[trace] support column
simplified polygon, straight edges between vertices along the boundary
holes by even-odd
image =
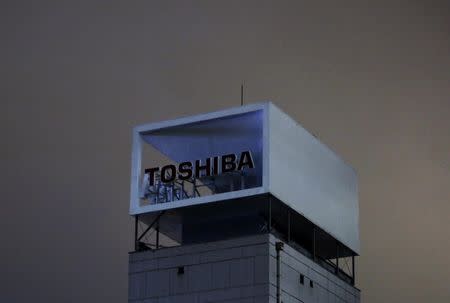
[[[356,256],[352,255],[352,283],[354,286],[355,282],[355,257]]]
[[[313,229],[313,260],[316,261],[316,227],[314,224]]]
[[[291,240],[291,212],[289,208],[288,210],[288,215],[287,217],[288,223],[287,238],[289,244]]]
[[[268,196],[268,231],[270,234],[272,227],[272,201],[270,193]]]
[[[336,275],[339,275],[339,242],[336,241],[336,266],[335,271]]]
[[[156,229],[156,249],[159,249],[159,217],[158,219]]]

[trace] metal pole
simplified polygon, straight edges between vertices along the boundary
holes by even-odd
[[[288,232],[287,230],[288,236],[288,244],[291,240],[291,213],[289,208],[288,210]]]
[[[184,179],[182,182],[181,189],[181,200],[185,199],[184,198],[184,181],[185,183]]]
[[[135,215],[135,228],[134,245],[134,250],[137,251],[138,249],[138,215]]]
[[[280,253],[283,249],[284,243],[282,242],[275,242],[276,254],[276,299],[277,303],[281,303],[281,295],[280,276],[281,276],[280,271]]]
[[[244,102],[244,82],[242,82],[241,87],[241,106],[243,106]]]
[[[313,226],[313,260],[316,261],[316,228],[317,227]]]
[[[336,275],[339,275],[339,244],[340,243],[336,242],[336,267],[335,272],[336,270]]]
[[[272,212],[271,197],[269,193],[268,200],[268,213],[269,211],[268,218],[268,231],[270,234],[272,226],[272,224],[271,226],[272,218]]]
[[[356,256],[352,255],[352,283],[354,286],[355,282],[355,257]]]
[[[156,230],[156,249],[159,249],[159,218],[157,223]]]

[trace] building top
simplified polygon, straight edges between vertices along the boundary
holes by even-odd
[[[197,115],[137,126],[133,130],[130,215],[136,215],[269,193],[340,241],[356,253],[360,252],[359,235],[359,218],[357,176],[355,171],[343,161],[331,150],[271,102],[263,102]]]

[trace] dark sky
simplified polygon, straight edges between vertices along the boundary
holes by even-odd
[[[0,302],[127,302],[127,254],[132,246],[132,221],[128,215],[131,138],[131,128],[135,125],[239,105],[241,80],[246,80],[246,102],[252,102],[270,99],[333,149],[358,171],[360,186],[360,229],[362,252],[357,262],[357,284],[362,290],[362,302],[450,302],[450,15],[448,1],[195,1],[2,1],[0,5],[1,41],[0,59],[1,91],[0,130],[2,138],[1,153],[1,267]]]

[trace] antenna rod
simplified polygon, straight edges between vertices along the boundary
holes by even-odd
[[[244,80],[241,85],[241,106],[243,106],[244,102]]]

